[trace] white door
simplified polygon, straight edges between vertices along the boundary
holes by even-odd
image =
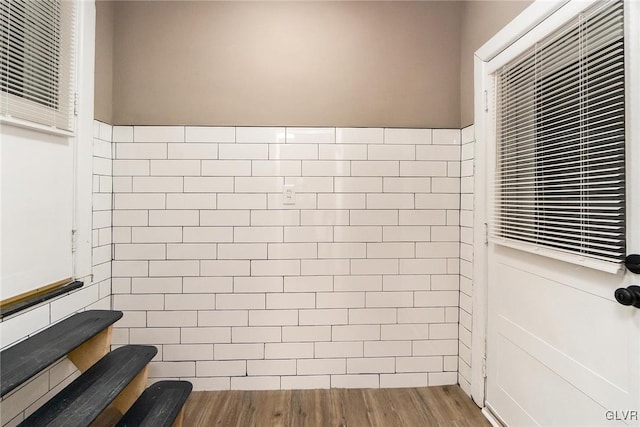
[[[622,268],[617,274],[555,258],[552,251],[541,255],[490,240],[487,251],[487,321],[487,373],[485,401],[487,408],[507,426],[582,426],[621,425],[640,426],[640,309],[619,304],[613,296],[617,288],[640,284],[640,274],[634,274]],[[626,185],[627,191],[626,238],[627,254],[640,253],[640,155],[639,110],[637,60],[627,61],[627,68],[633,66],[636,72],[627,81],[627,119],[633,119],[628,124],[626,148]],[[636,42],[628,38],[630,28],[626,28],[626,56]],[[490,149],[487,153],[490,160],[496,156]],[[489,173],[487,179],[491,188],[493,176]]]

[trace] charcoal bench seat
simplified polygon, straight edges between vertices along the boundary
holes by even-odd
[[[19,425],[32,427],[45,426],[69,426],[77,427],[90,425],[114,400],[145,367],[157,353],[157,349],[153,346],[127,345],[111,351],[27,418]]]
[[[5,350],[0,353],[0,396],[4,396],[52,364],[109,327],[123,316],[121,311],[96,310],[90,310],[78,313],[48,328]]]
[[[192,389],[192,383],[185,381],[160,381],[147,388],[128,411],[124,415],[115,427],[171,427],[176,419],[180,416],[183,407]]]

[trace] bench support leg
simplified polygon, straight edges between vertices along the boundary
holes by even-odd
[[[178,415],[174,421],[174,424],[173,422],[172,427],[182,427],[186,403],[185,401],[185,407],[184,405]]]
[[[148,364],[129,384],[116,398],[112,405],[124,415],[142,393],[146,387],[148,374]]]
[[[69,360],[82,372],[84,372],[109,352],[111,343],[112,327],[110,326],[69,353],[68,356]]]

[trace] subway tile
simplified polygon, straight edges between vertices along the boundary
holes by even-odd
[[[312,144],[297,145],[293,144],[273,144],[269,146],[269,159],[276,160],[313,160],[318,159],[318,144]]]
[[[133,126],[113,126],[112,131],[112,137],[114,143],[123,142],[133,142],[133,130],[134,130]]]
[[[317,245],[313,243],[268,243],[268,259],[302,259],[317,258]],[[303,267],[303,275],[304,273],[304,265]]]
[[[329,242],[333,240],[333,231],[332,227],[326,226],[298,226],[294,227],[284,227],[284,242]]]
[[[248,160],[269,159],[269,150],[267,144],[219,144],[218,149],[218,155],[219,159],[228,160]]]
[[[315,308],[316,295],[313,293],[271,293],[266,295],[266,309],[294,309]]]
[[[288,127],[286,130],[286,142],[291,144],[302,143],[325,144],[330,144],[335,143],[336,135],[335,128],[324,128]]]
[[[398,274],[399,270],[398,264],[398,260],[394,259],[351,259],[351,274],[362,275]]]
[[[188,243],[201,242],[205,243],[220,242],[231,242],[233,239],[233,227],[183,227],[183,242]]]
[[[113,177],[121,176],[146,176],[150,174],[150,160],[113,160],[112,165]]]
[[[400,161],[399,170],[399,175],[403,177],[432,177],[447,176],[447,161],[425,161],[421,160],[419,161]]]
[[[420,242],[416,244],[416,258],[449,258],[458,257],[459,255],[460,244],[457,242]],[[432,240],[439,240],[447,235],[440,236],[436,227],[432,227]]]
[[[428,356],[426,357],[398,357],[396,360],[396,368],[397,372],[441,372],[443,369],[443,357],[439,356]]]
[[[182,242],[182,228],[178,227],[132,227],[132,243],[163,243]]]
[[[385,358],[380,357],[378,358],[366,357],[368,358],[351,358],[347,359],[347,373],[352,374],[360,374],[383,373],[391,373],[395,372],[395,359],[391,357]]]
[[[384,226],[382,231],[383,235],[383,241],[388,242],[406,242],[429,241],[431,236],[430,227],[424,226]]]
[[[401,373],[397,374],[380,374],[380,388],[398,388],[421,387],[426,387],[428,384],[426,373]]]
[[[252,309],[265,309],[265,294],[217,294],[216,303],[216,309],[223,310],[243,309],[247,310]]]
[[[459,291],[424,291],[424,292],[415,292],[415,303],[416,307],[433,307],[458,306]]]
[[[399,225],[445,225],[447,220],[446,210],[420,210],[417,209],[413,210],[399,210]]]
[[[204,143],[208,142],[213,143],[223,143],[227,142],[230,143],[235,142],[235,127],[226,127],[188,126],[185,130],[185,138],[186,142]]]
[[[380,357],[403,356],[410,356],[412,351],[412,341],[369,341],[364,343],[364,357]]]
[[[230,377],[225,376],[223,377],[203,377],[193,378],[187,377],[183,378],[183,379],[192,383],[193,387],[193,391],[230,390]]]
[[[318,243],[318,258],[336,258],[340,259],[351,258],[366,258],[366,243]]]
[[[138,144],[134,143],[119,143],[115,145],[116,147],[116,158],[120,160],[125,159],[144,159],[148,160],[153,159],[167,159],[167,144],[161,143]]]
[[[447,145],[449,144],[454,145],[460,145],[461,139],[461,133],[459,129],[433,129],[433,145]]]
[[[423,291],[430,290],[431,276],[426,274],[421,275],[391,275],[383,276],[383,291]]]
[[[324,210],[320,209],[318,210],[300,210],[300,225],[349,225],[349,210]],[[364,197],[362,197],[362,201],[364,202]]]
[[[213,360],[213,344],[175,344],[173,345],[164,345],[163,348],[163,356],[162,354],[163,361],[188,361]]]
[[[367,145],[334,144],[329,145],[319,145],[319,160],[367,160]]]
[[[236,142],[241,143],[285,143],[285,128],[281,127],[236,127]]]
[[[149,217],[148,222],[148,226],[195,226],[199,224],[199,211],[195,210],[150,210],[148,214]],[[146,222],[142,224],[126,224],[129,225],[147,225]],[[146,212],[144,216],[146,217]],[[113,213],[119,212],[117,211]]]
[[[154,345],[163,344],[179,344],[180,328],[173,328],[130,328],[130,344],[150,344]]]
[[[329,292],[325,293],[316,293],[316,308],[351,308],[364,307],[365,303],[365,292]]]
[[[309,309],[307,310],[299,310],[299,323],[301,326],[306,325],[328,325],[347,324],[348,311],[345,309]],[[316,357],[323,357],[317,355],[316,353]],[[329,355],[324,357],[330,357]]]
[[[416,209],[459,209],[460,205],[460,194],[415,194],[415,205]]]
[[[185,134],[185,129],[181,126],[134,126],[133,129],[134,142],[184,142]]]
[[[300,221],[300,213],[296,210],[252,210],[250,214],[250,223],[253,226],[276,226],[299,225]],[[250,225],[248,224],[242,224],[245,225]]]
[[[199,259],[216,259],[216,244],[167,244],[167,259],[185,260],[190,259],[196,260]]]
[[[218,246],[218,259],[222,260],[229,259],[240,259],[244,260],[257,259],[267,259],[267,245],[263,243],[263,244],[240,243],[228,244],[220,243]]]
[[[212,226],[229,227],[230,231],[232,226],[246,226],[250,225],[250,212],[245,210],[219,210],[215,211],[200,211],[200,226]],[[245,200],[237,199],[232,200],[233,203],[245,202],[250,204],[251,200],[250,198]]]
[[[333,194],[318,194],[317,199],[318,203],[317,205],[318,209],[323,210],[340,209],[338,210],[349,209],[366,209],[366,201],[365,194],[349,194],[335,193]]]
[[[113,295],[113,305],[115,310],[131,311],[138,310],[164,310],[164,295],[156,295],[146,294],[144,295]]]
[[[297,374],[301,375],[337,374],[342,374],[346,373],[346,360],[342,358],[337,359],[306,359],[298,360],[297,365]]]
[[[359,357],[363,357],[363,342],[354,341],[356,342],[315,342],[315,357],[319,359],[324,358],[340,358]]]
[[[113,226],[112,229],[112,243],[116,244],[119,243],[132,243],[131,234],[131,227],[121,227]]]
[[[314,345],[312,342],[306,343],[292,342],[294,343],[265,343],[264,347],[265,349],[265,359],[297,359],[310,358],[314,357]],[[283,329],[283,337],[285,332]]]
[[[298,310],[251,310],[249,313],[249,326],[273,326],[298,325]]]
[[[350,226],[346,227],[340,226],[336,226],[334,229],[334,242],[378,242],[382,241],[382,227],[376,226]]]
[[[445,323],[443,324],[432,324],[428,325],[429,329],[429,339],[453,339],[458,338],[458,333],[459,325],[456,323]]]
[[[212,329],[212,332],[221,333],[228,329],[229,343],[230,341],[230,329],[221,327],[228,326],[244,326],[248,325],[248,311],[239,311],[236,309],[226,310],[226,311],[218,307],[216,310],[204,311],[198,311],[198,326],[212,326],[218,328]],[[231,304],[235,306],[240,305],[241,301],[226,301],[227,305]],[[225,295],[218,295],[218,304],[223,296]],[[244,302],[246,306],[246,298]]]
[[[383,143],[384,137],[384,130],[381,128],[336,128],[336,143],[359,144],[379,144]]]
[[[328,160],[302,160],[302,176],[350,176],[350,161]]]
[[[163,244],[115,244],[114,259],[119,260],[133,260],[166,259],[166,246]],[[110,249],[109,254],[110,256]]]
[[[151,175],[158,176],[196,176],[200,175],[200,160],[151,160]]]
[[[378,177],[335,177],[334,180],[336,193],[357,193],[382,192],[382,178]]]
[[[246,365],[247,361],[241,360],[218,361],[200,361],[196,362],[196,375],[199,377],[232,376],[243,376],[247,374]]]
[[[416,159],[419,160],[440,161],[442,160],[459,162],[461,157],[461,149],[459,145],[431,145],[429,146],[420,146],[416,147]]]
[[[214,344],[214,360],[239,360],[262,359],[264,356],[264,343],[259,343],[255,344]]]
[[[251,176],[251,161],[247,159],[243,160],[202,160],[202,176],[228,176],[232,177],[237,176]]]
[[[297,342],[299,343],[306,342],[331,341],[331,326],[283,326],[282,333],[283,342]]]
[[[286,359],[284,360],[251,360],[247,361],[247,375],[253,376],[266,375],[296,375],[296,360],[290,360]]]
[[[234,277],[233,291],[236,293],[248,293],[283,292],[283,277]]]
[[[114,206],[116,210],[137,209],[165,209],[165,194],[128,193],[114,194]]]
[[[401,162],[397,161],[383,160],[378,160],[374,161],[351,161],[351,176],[370,176],[375,177],[394,176],[398,176],[400,172],[400,166]]]
[[[132,192],[132,176],[112,176],[112,192],[117,193]],[[148,175],[148,167],[147,171],[146,175]]]
[[[265,194],[217,194],[217,209],[267,209],[267,200]]]
[[[112,277],[143,277],[148,276],[148,261],[118,261],[112,261]]]
[[[474,125],[471,125],[461,129],[461,143],[464,144],[473,142],[475,139],[475,130]]]
[[[396,312],[397,308],[355,308],[349,307],[349,324],[381,324],[396,323],[397,316]]]
[[[458,339],[445,339],[443,340],[434,340],[414,341],[413,346],[413,356],[427,356],[458,355]]]
[[[226,293],[231,292],[233,287],[232,278],[228,277],[208,277],[200,276],[198,277],[187,277],[183,278],[183,291],[186,293]]]
[[[427,144],[432,144],[432,130],[430,129],[393,128],[386,128],[384,131],[384,144],[410,144],[414,145]]]
[[[356,275],[352,273],[350,276],[336,276],[334,279],[334,291],[382,291],[382,276],[378,275]]]
[[[283,242],[283,227],[234,227],[234,242],[253,242],[257,243],[276,242]]]
[[[413,292],[401,291],[390,292],[387,291],[383,292],[366,292],[366,307],[412,307],[414,299]]]
[[[432,193],[453,193],[459,196],[461,189],[461,182],[460,178],[455,178],[434,177],[432,180]],[[469,192],[468,190],[464,192]]]
[[[368,160],[416,160],[416,152],[417,148],[413,145],[401,145],[397,144],[395,145],[368,145]],[[421,149],[425,147],[417,147]]]
[[[210,143],[183,143],[175,144],[169,143],[168,146],[166,159],[196,159],[200,160],[207,159],[218,159],[218,144]]]
[[[332,326],[332,341],[363,341],[380,340],[380,325],[351,325],[347,326]]]
[[[421,323],[417,324],[386,325],[381,325],[381,338],[383,341],[400,340],[422,340],[429,339],[429,325]]]
[[[457,290],[460,288],[461,278],[457,275],[432,275],[431,278],[432,285],[431,286],[431,290]]]
[[[200,262],[201,266],[200,273],[201,276],[246,276],[250,275],[250,261],[246,260],[204,260]]]
[[[400,178],[390,177],[384,177],[383,190],[386,193],[431,193],[431,178],[410,178],[404,177]]]
[[[300,276],[300,260],[269,260],[265,261],[261,260],[251,260],[251,275],[256,276]]]
[[[431,240],[435,242],[459,242],[460,232],[460,226],[431,226]]]
[[[197,311],[148,311],[146,314],[146,325],[141,326],[156,327],[195,327],[197,324]]]
[[[399,266],[400,274],[447,274],[447,259],[401,259],[399,262]]]
[[[171,193],[166,195],[166,209],[216,209],[216,195],[207,193]]]
[[[171,277],[184,276],[197,276],[200,274],[199,269],[199,262],[194,260],[180,260],[178,261],[173,260],[169,261],[149,261],[149,276]]]
[[[258,193],[279,192],[283,191],[284,178],[280,177],[235,177],[235,193]]]
[[[253,160],[251,163],[251,175],[259,177],[266,176],[301,176],[302,164],[300,160]]]
[[[281,328],[279,327],[256,326],[246,327],[241,327],[232,327],[232,343],[256,343],[277,342],[281,342]]]
[[[415,243],[411,242],[412,243],[367,243],[367,258],[411,258],[415,256]]]
[[[287,292],[325,292],[333,290],[333,276],[289,276],[284,278],[284,291]]]
[[[433,307],[431,308],[402,308],[398,309],[398,323],[443,323],[445,319],[444,315],[445,311],[443,307]]]
[[[170,193],[183,192],[183,177],[133,177],[132,186],[133,191],[139,193],[151,193],[155,192]]]

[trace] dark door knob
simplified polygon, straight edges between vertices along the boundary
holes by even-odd
[[[615,297],[618,302],[623,305],[630,306],[632,305],[637,308],[640,308],[640,286],[631,285],[626,288],[620,288],[615,291]]]
[[[640,255],[638,254],[631,254],[626,257],[624,262],[627,269],[633,273],[640,274]]]

